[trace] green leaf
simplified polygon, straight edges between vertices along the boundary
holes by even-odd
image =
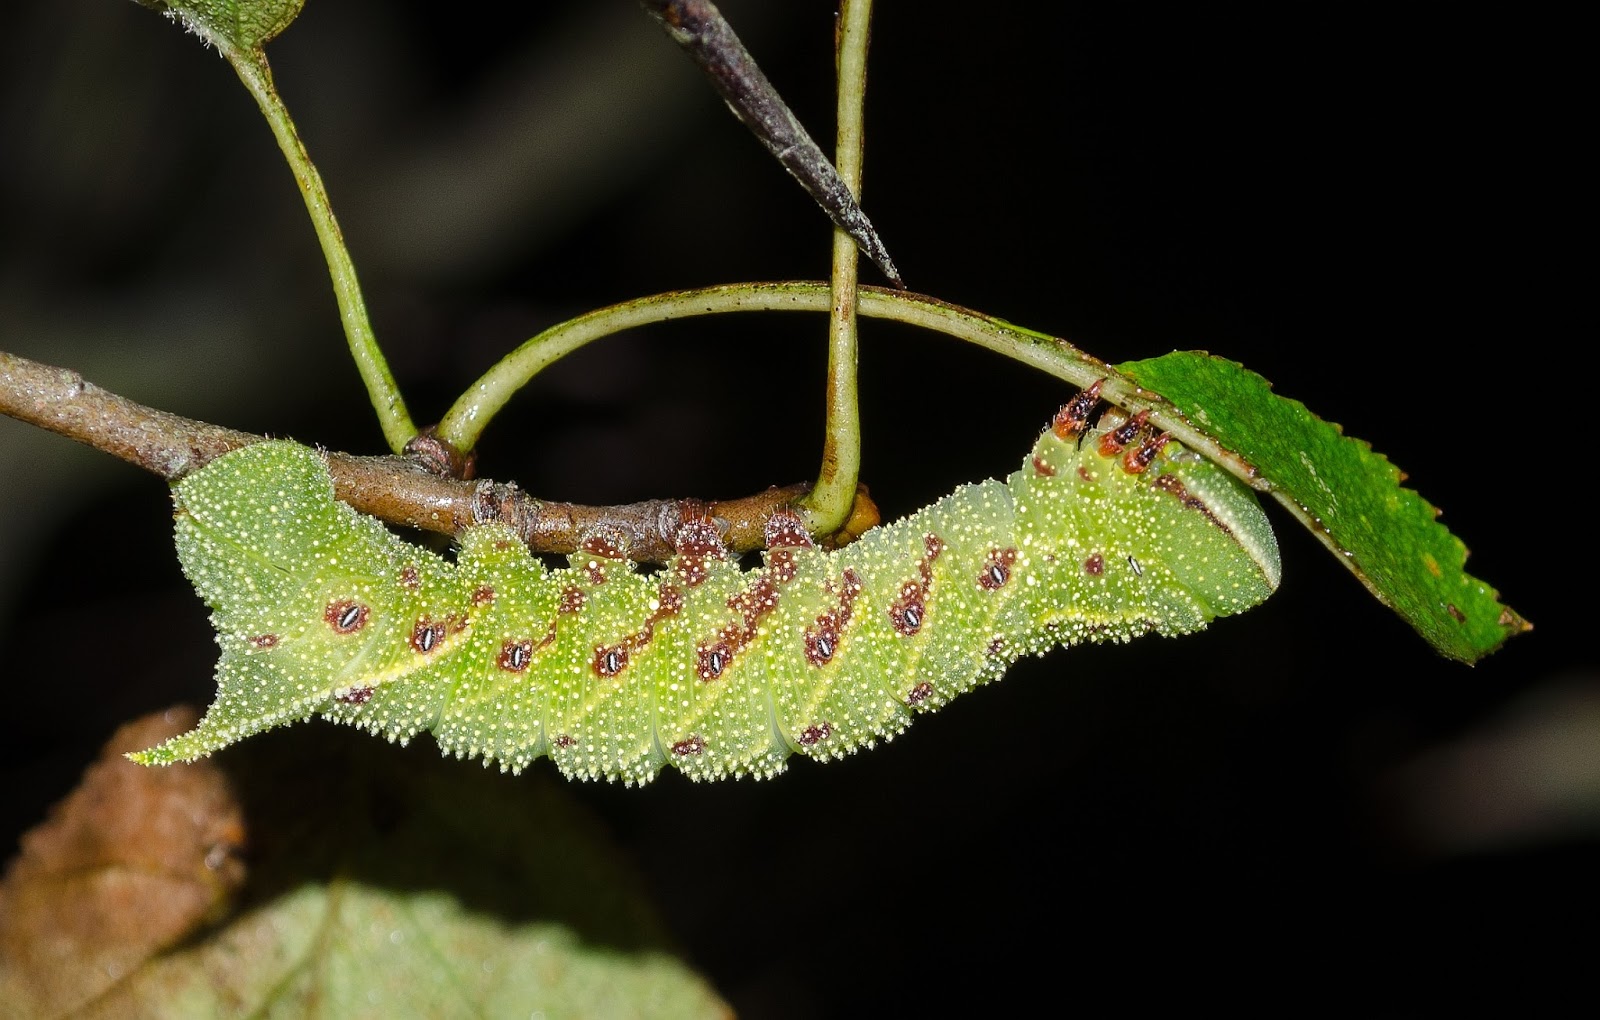
[[[1275,395],[1268,381],[1236,363],[1200,352],[1176,352],[1162,357],[1120,364],[1117,368],[1172,403],[1191,425],[1251,463],[1279,500],[1296,512],[1384,604],[1395,610],[1442,654],[1471,664],[1499,647],[1508,637],[1531,628],[1516,612],[1501,604],[1493,587],[1463,572],[1467,551],[1463,543],[1435,520],[1439,511],[1401,483],[1401,472],[1366,442],[1344,436],[1340,426],[1321,420],[1300,402]]]
[[[188,29],[222,49],[258,50],[287,27],[300,13],[305,0],[137,0],[143,5],[177,19]]]

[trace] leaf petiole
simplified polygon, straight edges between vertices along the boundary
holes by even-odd
[[[270,68],[261,49],[241,48],[225,40],[213,39],[258,105],[294,175],[324,253],[348,346],[377,416],[387,444],[392,451],[399,454],[418,432],[371,327],[354,265],[330,203],[323,180],[308,153],[273,82]]]
[[[846,229],[836,228],[833,234],[829,350],[825,390],[826,409],[824,446],[817,481],[798,505],[813,533],[824,534],[836,531],[847,519],[856,493],[861,463],[857,329],[858,248]],[[866,52],[870,34],[871,0],[843,0],[838,17],[837,86],[837,144],[835,156],[842,185],[854,196],[860,196],[864,145],[863,110],[866,79]]]

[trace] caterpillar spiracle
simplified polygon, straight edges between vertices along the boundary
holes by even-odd
[[[1000,675],[1019,657],[1088,641],[1124,641],[1144,633],[1183,634],[1264,601],[1280,580],[1275,536],[1252,492],[1221,469],[1146,426],[1141,416],[1110,415],[1089,427],[1097,387],[1069,401],[1009,479],[972,484],[835,552],[814,547],[795,514],[782,510],[768,522],[763,566],[743,572],[726,554],[714,520],[691,521],[678,532],[675,558],[658,572],[640,572],[603,536],[595,536],[560,569],[549,569],[503,524],[475,525],[461,534],[454,563],[416,546],[336,500],[325,463],[312,448],[266,441],[231,452],[175,485],[176,545],[183,569],[211,609],[221,650],[216,700],[195,729],[132,757],[148,765],[193,760],[266,729],[319,715],[403,742],[428,730],[444,752],[518,771],[547,754],[566,776],[646,783],[668,764],[694,779],[775,775],[795,753],[830,760],[899,733],[918,715]]]

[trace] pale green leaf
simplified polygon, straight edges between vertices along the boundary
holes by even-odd
[[[509,922],[482,911],[469,910],[447,892],[425,889],[393,889],[347,880],[300,886],[237,918],[199,943],[154,959],[81,1015],[85,1016],[193,1018],[228,1016],[384,1018],[464,1016],[529,1017],[703,1018],[727,1016],[730,1010],[682,963],[662,952],[622,953],[587,944],[571,928],[552,922]]]

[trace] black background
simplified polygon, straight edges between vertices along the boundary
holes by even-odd
[[[807,1016],[1147,994],[1178,966],[1204,968],[1206,989],[1251,988],[1286,962],[1319,974],[1303,988],[1359,994],[1380,974],[1403,971],[1417,995],[1517,973],[1506,954],[1540,940],[1551,912],[1592,917],[1600,795],[1600,685],[1583,634],[1593,576],[1582,442],[1568,428],[1586,393],[1593,320],[1560,311],[1579,282],[1574,160],[1558,109],[1576,80],[1561,26],[1389,11],[1229,11],[931,3],[879,5],[870,68],[865,204],[913,289],[1068,338],[1109,362],[1201,348],[1239,360],[1390,457],[1473,551],[1470,565],[1538,628],[1473,669],[1439,658],[1276,506],[1286,581],[1267,605],[1193,638],[1071,650],[1025,664],[882,748],[824,768],[801,764],[773,783],[573,787],[637,863],[691,960],[745,1016]],[[418,421],[430,420],[500,355],[547,324],[645,293],[720,282],[826,276],[829,225],[633,4],[527,4],[535,13],[447,18],[444,4],[317,0],[268,52],[359,264],[373,321]],[[225,64],[158,17],[124,0],[77,0],[18,11],[1,49],[0,345],[173,412],[356,452],[381,452],[382,441],[344,348],[319,251],[270,135]],[[160,481],[64,440],[0,420],[0,644],[11,721],[1,755],[10,835],[39,821],[120,719],[211,694],[209,628],[170,555],[168,504]],[[597,343],[541,375],[487,433],[480,469],[545,496],[606,503],[667,495],[729,496],[812,476],[821,440],[821,318],[748,314],[664,327]],[[865,478],[889,517],[909,513],[964,481],[1008,473],[1068,390],[1059,382],[941,336],[867,322],[861,356]],[[830,5],[729,0],[722,7],[825,149],[832,130]],[[1148,986],[1111,978],[1110,961],[1131,967]]]

